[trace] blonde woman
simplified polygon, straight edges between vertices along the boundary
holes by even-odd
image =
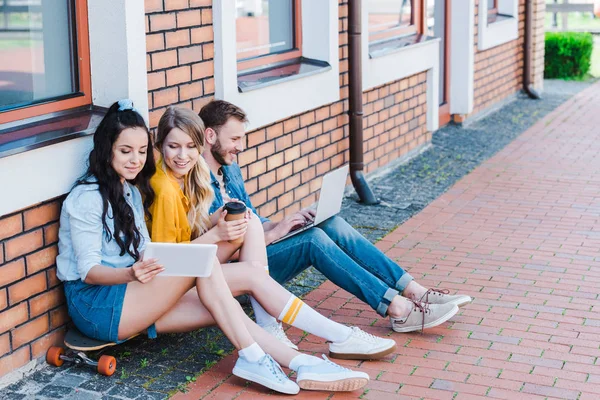
[[[245,218],[231,221],[225,221],[226,211],[221,209],[209,216],[208,211],[214,196],[211,185],[210,170],[200,155],[204,146],[204,127],[201,119],[190,109],[169,107],[160,120],[155,145],[161,156],[157,163],[157,171],[150,182],[157,196],[150,208],[152,219],[148,227],[153,241],[174,242],[215,243],[219,246],[218,255],[226,281],[234,295],[249,293],[263,306],[270,315],[278,317],[282,321],[330,341],[330,356],[349,359],[372,359],[382,357],[394,351],[395,341],[376,337],[354,327],[350,328],[326,318],[305,304],[272,279],[265,271],[267,267],[266,247],[260,219],[250,212]],[[230,257],[239,250],[239,263],[226,263]],[[290,347],[294,345],[275,331],[275,335]],[[243,237],[241,246],[230,242]],[[268,317],[276,324],[275,317]]]

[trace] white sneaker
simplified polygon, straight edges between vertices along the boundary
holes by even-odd
[[[243,379],[254,382],[281,393],[288,394],[297,394],[299,391],[299,386],[288,378],[279,365],[270,355],[265,354],[261,359],[253,363],[248,361],[242,357],[239,357],[233,369],[233,374]]]
[[[336,343],[330,343],[329,348],[329,355],[331,358],[346,359],[353,359],[364,360],[381,358],[393,352],[396,348],[396,344],[394,340],[377,337],[362,330],[357,327],[352,327],[352,332],[349,338],[342,342]]]
[[[307,390],[332,391],[353,391],[362,388],[368,384],[369,380],[369,376],[365,373],[351,370],[340,366],[330,361],[323,355],[324,362],[314,365],[299,366],[297,373],[297,383],[300,388]]]
[[[289,339],[286,335],[281,323],[276,322],[266,326],[263,329],[287,346],[295,350],[298,350],[298,346],[293,343]]]

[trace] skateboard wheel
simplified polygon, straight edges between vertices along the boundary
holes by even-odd
[[[60,358],[60,356],[64,354],[64,350],[62,347],[52,346],[47,350],[46,357],[46,362],[51,365],[58,367],[62,366],[64,362],[65,361]]]
[[[116,370],[116,360],[114,356],[102,355],[98,361],[97,371],[102,375],[109,376],[113,375]]]

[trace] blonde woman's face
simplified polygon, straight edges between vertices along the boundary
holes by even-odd
[[[163,144],[162,149],[163,160],[173,175],[177,178],[183,178],[196,164],[200,156],[201,149],[198,148],[190,136],[179,128],[173,128],[167,136]]]

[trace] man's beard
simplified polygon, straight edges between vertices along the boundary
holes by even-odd
[[[223,151],[219,138],[218,140],[218,137],[215,143],[211,148],[211,153],[214,159],[221,165],[228,165],[230,164],[226,161],[225,157],[227,153]]]

